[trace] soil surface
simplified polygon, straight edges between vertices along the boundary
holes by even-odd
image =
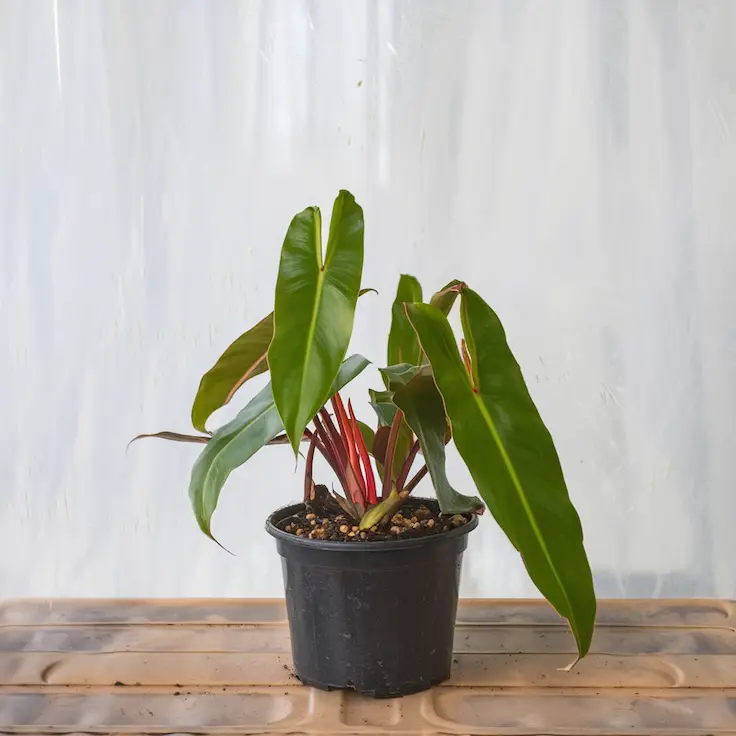
[[[353,542],[403,539],[436,535],[466,524],[470,521],[472,515],[443,515],[424,505],[404,504],[390,519],[386,519],[376,526],[361,531],[355,521],[342,513],[318,513],[305,509],[280,521],[277,525],[282,531],[310,539]]]

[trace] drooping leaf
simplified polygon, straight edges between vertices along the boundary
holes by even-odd
[[[583,544],[583,533],[578,515],[570,500],[553,441],[530,396],[519,367],[508,346],[503,328],[496,314],[475,292],[463,286],[461,311],[464,335],[477,379],[474,386],[464,365],[449,323],[440,310],[430,305],[409,305],[407,312],[430,362],[452,426],[455,443],[490,511],[521,555],[532,580],[557,611],[568,619],[581,657],[587,653],[593,632],[596,604],[591,572]]]
[[[195,463],[192,471],[189,489],[189,495],[198,525],[203,532],[212,539],[211,519],[217,505],[222,488],[230,473],[246,461],[283,431],[283,425],[274,402],[270,383],[245,406],[234,419],[215,432]],[[360,355],[353,355],[343,362],[330,390],[330,395],[343,387],[357,376],[370,363]]]
[[[447,419],[443,402],[432,377],[428,375],[417,375],[413,380],[398,389],[394,395],[395,404],[404,412],[405,419],[418,438],[426,464],[428,468],[441,510],[444,514],[453,514],[477,511],[483,508],[483,503],[479,498],[461,494],[454,489],[447,478],[445,463],[445,452]]]
[[[162,431],[154,433],[146,433],[140,434],[135,437],[128,443],[128,447],[134,442],[141,439],[148,438],[157,438],[176,442],[200,444],[208,444],[212,438],[212,434],[202,435],[192,435],[169,431]],[[269,446],[290,444],[285,434],[280,434],[272,439],[267,443]],[[303,441],[307,440],[306,436]]]
[[[213,412],[227,404],[235,393],[247,380],[268,370],[267,353],[273,334],[273,313],[271,313],[234,341],[217,360],[215,364],[202,378],[191,411],[192,424],[197,429],[204,432],[206,422]]]
[[[274,319],[274,335],[268,353],[274,399],[295,453],[305,427],[326,400],[348,346],[352,331],[356,303],[360,287],[363,259],[363,212],[349,192],[341,191],[335,201],[324,260],[322,254],[321,221],[319,209],[315,207],[308,208],[294,217],[283,244],[276,288]]]
[[[418,281],[415,277],[403,273],[400,277],[395,299],[392,306],[392,318],[387,350],[387,362],[389,366],[405,363],[412,365],[420,363],[421,351],[416,334],[408,321],[403,307],[404,303],[422,302],[422,288]]]
[[[214,540],[211,530],[211,518],[216,508],[221,490],[230,473],[245,462],[284,429],[274,403],[270,384],[267,384],[233,420],[217,430],[193,466],[189,489],[190,499],[198,525],[205,534]]]
[[[434,294],[430,300],[430,304],[438,308],[446,316],[449,314],[458,296],[458,289],[464,282],[457,280],[452,280],[439,291]]]
[[[160,431],[160,432],[140,434],[136,436],[128,443],[128,447],[134,442],[144,438],[157,438],[171,441],[189,443],[206,444],[211,440],[211,435],[192,435],[169,431]]]

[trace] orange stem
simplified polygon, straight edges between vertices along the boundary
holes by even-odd
[[[360,471],[360,465],[351,426],[343,403],[339,393],[336,393],[332,399],[338,421],[343,437],[343,442],[347,449],[349,463],[355,473],[357,479],[363,493],[365,494],[365,484]]]
[[[365,441],[359,428],[350,401],[348,407],[352,424],[352,430],[360,457],[366,482],[366,500],[368,504],[378,504],[376,483],[367,448]]]

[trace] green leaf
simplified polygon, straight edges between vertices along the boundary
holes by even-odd
[[[360,354],[353,354],[343,361],[340,366],[338,372],[325,400],[325,402],[336,393],[341,390],[371,364],[370,361]],[[321,405],[318,410],[322,408]]]
[[[422,288],[417,279],[411,275],[401,274],[395,299],[392,306],[392,318],[387,351],[387,361],[390,366],[404,363],[415,365],[420,362],[421,352],[416,334],[407,319],[404,309],[404,303],[422,302]]]
[[[393,391],[377,391],[369,388],[370,403],[378,418],[380,427],[386,426],[390,426],[392,422],[397,409],[393,401]]]
[[[189,495],[198,525],[205,534],[214,540],[211,530],[211,520],[219,499],[220,493],[230,473],[245,462],[259,450],[275,438],[284,428],[273,399],[271,384],[267,384],[233,420],[216,431],[209,440],[193,467],[189,489]],[[360,355],[353,355],[343,362],[333,385],[330,390],[330,395],[341,389],[356,377],[370,363]]]
[[[458,295],[457,287],[461,286],[464,282],[457,280],[453,280],[447,284],[440,291],[435,293],[430,300],[430,304],[438,308],[446,316],[450,313]]]
[[[322,258],[321,217],[318,207],[310,207],[294,217],[283,244],[276,288],[274,319],[274,334],[268,354],[275,402],[295,454],[305,427],[326,400],[350,341],[363,264],[363,212],[349,192],[341,191],[334,204],[324,262]]]
[[[447,422],[443,401],[431,375],[417,375],[412,381],[398,389],[394,395],[395,404],[404,412],[406,422],[417,436],[442,512],[446,514],[464,513],[483,509],[483,502],[478,498],[461,494],[454,489],[448,480],[445,467],[445,451]]]
[[[273,313],[271,313],[242,335],[228,347],[209,371],[203,375],[192,408],[191,416],[193,426],[202,432],[206,431],[205,423],[213,412],[228,403],[234,394],[247,380],[268,370],[267,354],[273,333]]]
[[[190,499],[198,525],[205,534],[214,540],[211,530],[211,518],[216,508],[221,490],[230,473],[245,462],[284,429],[273,399],[271,385],[267,384],[233,420],[217,430],[195,463],[192,471],[189,489]]]
[[[227,404],[236,392],[247,380],[268,370],[267,352],[273,336],[273,311],[231,344],[220,357],[215,364],[202,378],[193,405],[191,414],[193,426],[201,431],[206,432],[206,422],[213,412]],[[359,291],[359,297],[371,292],[378,293],[374,288],[364,288]]]
[[[433,369],[433,374],[452,425],[455,443],[489,509],[512,543],[521,554],[532,581],[560,614],[568,619],[581,657],[587,653],[593,632],[596,604],[591,571],[583,545],[583,535],[579,517],[570,500],[554,444],[530,396],[519,367],[507,344],[504,331],[496,314],[475,292],[463,286],[461,312],[464,334],[478,384],[473,385],[465,368],[449,323],[440,310],[430,305],[409,305],[407,312]]]
[[[382,375],[390,393],[399,387],[405,385],[409,382],[420,372],[429,373],[429,366],[425,365],[424,366],[401,363],[401,364],[380,368],[379,371]]]

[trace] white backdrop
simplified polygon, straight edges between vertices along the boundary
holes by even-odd
[[[238,555],[231,558],[198,532],[187,502],[188,475],[198,447],[151,441],[124,448],[136,432],[188,428],[189,408],[200,376],[229,342],[270,310],[280,244],[292,213],[314,203],[328,213],[338,188],[350,188],[365,208],[367,227],[366,283],[381,294],[362,298],[352,348],[381,363],[397,273],[413,272],[429,292],[454,277],[466,278],[498,310],[539,407],[557,441],[571,493],[581,513],[599,594],[613,596],[736,596],[736,407],[735,248],[736,218],[736,4],[727,0],[410,1],[268,0],[264,2],[4,0],[0,4],[0,301],[2,420],[0,424],[0,595],[260,596],[281,594],[280,563],[262,522],[270,510],[299,496],[301,480],[286,449],[270,447],[230,478],[214,521],[215,533]],[[534,594],[518,558],[487,516],[469,543],[462,594],[507,597]],[[450,476],[470,493],[468,474],[453,456]],[[361,397],[379,378],[371,372],[350,395]]]

